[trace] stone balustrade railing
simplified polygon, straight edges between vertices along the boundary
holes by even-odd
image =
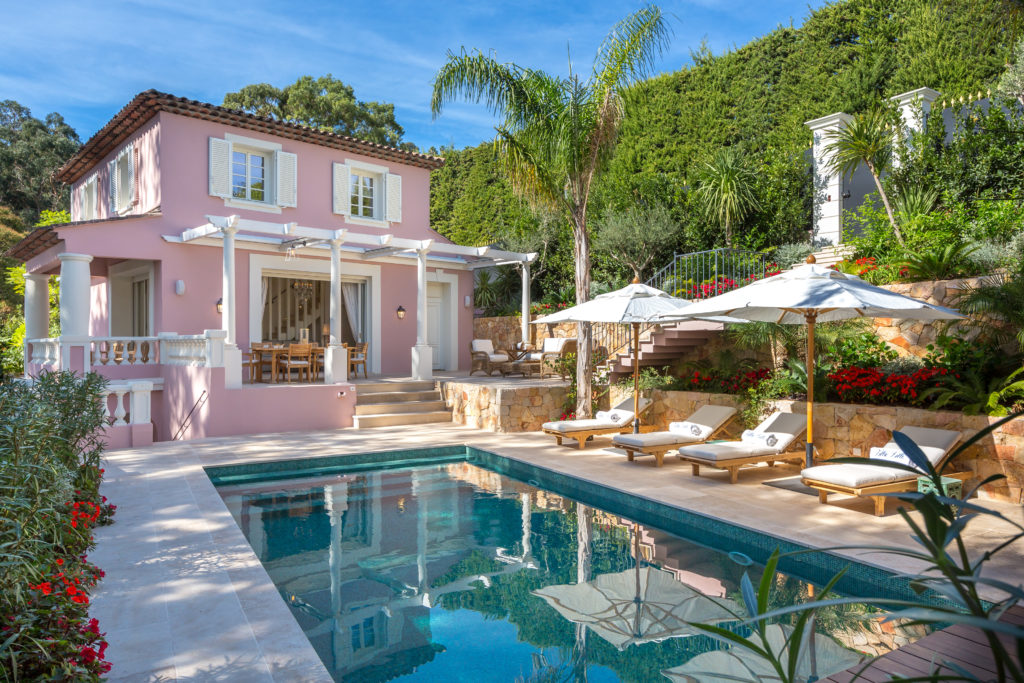
[[[159,342],[157,337],[94,337],[90,339],[91,349],[90,357],[92,366],[118,366],[155,365],[159,364]]]
[[[153,382],[149,380],[130,380],[108,384],[101,399],[109,425],[116,426],[122,426],[130,424],[145,424],[151,422],[151,396],[154,386]]]
[[[224,348],[226,337],[226,332],[222,330],[207,330],[201,335],[179,335],[172,333],[161,333],[158,337],[160,345],[160,355],[161,363],[168,365],[199,367],[224,367]]]
[[[58,366],[60,357],[60,342],[59,338],[47,338],[43,339],[38,339],[26,340],[26,357],[29,363],[42,366]]]

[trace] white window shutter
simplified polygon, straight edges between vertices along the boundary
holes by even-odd
[[[98,218],[98,175],[94,175],[87,189],[91,196],[91,205],[89,215],[85,219],[94,219]]]
[[[276,155],[276,180],[277,186],[276,201],[278,206],[285,207],[297,207],[297,154],[278,151]]]
[[[402,219],[401,175],[387,173],[386,176],[385,193],[386,201],[386,220],[389,222],[401,223]]]
[[[137,171],[138,157],[138,151],[133,142],[129,147],[127,152],[128,156],[127,161],[129,165],[129,186],[130,196],[127,203],[127,208],[134,207],[138,201]]]
[[[231,197],[231,171],[232,145],[230,141],[211,137],[209,141],[209,195],[225,198]]]
[[[351,213],[350,204],[351,206],[350,188],[349,167],[345,164],[333,163],[332,167],[333,183],[333,213],[347,216]]]
[[[108,216],[116,216],[118,212],[117,205],[117,160],[115,159],[108,163],[109,188],[108,197]]]

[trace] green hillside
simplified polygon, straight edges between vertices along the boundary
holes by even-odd
[[[636,202],[664,202],[682,226],[676,250],[688,251],[724,245],[724,235],[699,214],[688,191],[688,180],[696,165],[721,146],[738,146],[754,172],[759,209],[737,231],[739,244],[758,249],[805,238],[811,222],[811,182],[807,154],[812,136],[803,121],[838,111],[858,113],[881,99],[925,85],[949,96],[967,95],[992,87],[1008,61],[1021,19],[1020,4],[1006,0],[844,0],[814,11],[799,28],[784,26],[727,54],[713,55],[703,45],[692,51],[694,65],[647,81],[641,103],[627,114],[615,156],[596,193],[591,215],[600,215],[606,206],[622,208]],[[441,150],[450,162],[434,174],[430,196],[433,228],[460,243],[475,244],[510,241],[521,245],[538,223],[511,191],[496,168],[489,143],[462,150]],[[569,236],[564,230],[546,245],[555,256],[540,285],[549,292],[570,282]],[[610,281],[625,275],[595,253],[596,279]]]

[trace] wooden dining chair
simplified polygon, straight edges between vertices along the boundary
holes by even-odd
[[[278,366],[279,376],[282,371],[286,374],[288,383],[290,383],[293,369],[298,370],[300,382],[304,372],[306,377],[306,381],[310,382],[311,355],[312,345],[293,343],[289,345],[287,353],[282,355],[278,361]]]
[[[366,359],[368,344],[366,343],[352,345],[348,347],[348,353],[349,377],[357,376],[357,369],[361,366],[363,370],[364,378],[367,378]]]
[[[311,363],[312,381],[318,382],[324,367],[325,349],[323,346],[313,346],[311,352]]]
[[[242,351],[242,367],[248,371],[248,381],[251,383],[256,381],[257,371],[260,366],[261,362],[260,358],[262,354],[256,347],[258,345],[252,344],[250,351]]]

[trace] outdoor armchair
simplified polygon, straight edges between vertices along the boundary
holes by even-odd
[[[470,342],[470,348],[472,363],[470,375],[477,371],[483,371],[490,376],[503,363],[507,362],[511,359],[507,353],[495,351],[493,344],[490,339],[475,339]]]

